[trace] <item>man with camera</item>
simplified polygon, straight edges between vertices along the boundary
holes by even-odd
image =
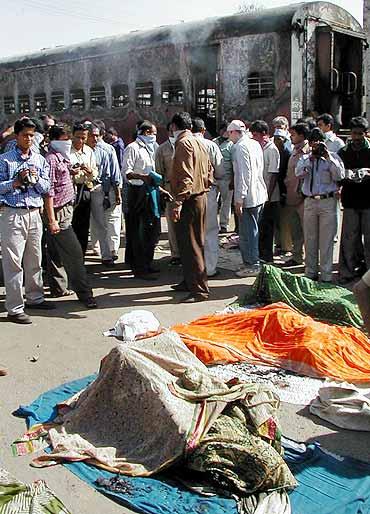
[[[49,171],[49,166],[41,155],[31,150],[35,132],[35,124],[28,118],[23,118],[16,121],[14,127],[16,142],[16,147],[0,156],[0,202],[4,207],[0,225],[2,248],[2,262],[6,295],[5,307],[8,313],[8,321],[20,324],[32,324],[31,318],[24,311],[25,306],[22,289],[24,275],[26,308],[33,309],[50,309],[55,308],[54,304],[46,302],[44,298],[41,263],[41,240],[43,228],[40,213],[43,203],[43,195],[50,190]]]
[[[342,161],[335,153],[329,152],[324,142],[325,137],[320,129],[314,128],[310,133],[308,140],[311,147],[311,152],[302,156],[297,163],[296,176],[303,178],[302,191],[305,198],[304,203],[304,234],[306,258],[305,263],[305,273],[308,278],[318,281],[320,269],[320,281],[325,282],[332,282],[332,276],[334,239],[337,232],[338,220],[338,212],[337,208],[339,183],[344,177],[344,166]]]

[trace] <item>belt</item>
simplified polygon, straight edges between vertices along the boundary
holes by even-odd
[[[304,197],[307,198],[318,200],[323,199],[333,198],[335,197],[335,193],[333,192],[325,194],[318,195],[308,196]]]
[[[42,208],[40,207],[24,207],[14,206],[10,206],[6,204],[4,204],[4,208],[13,209],[23,210],[30,211],[40,210]]]

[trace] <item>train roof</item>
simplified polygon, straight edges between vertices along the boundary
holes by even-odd
[[[361,25],[344,9],[328,2],[315,2],[301,3],[261,10],[255,12],[216,18],[208,18],[204,20],[160,27],[148,30],[130,32],[130,33],[94,39],[81,43],[41,50],[30,54],[0,59],[0,66],[10,71],[66,62],[70,60],[90,58],[122,52],[123,47],[126,50],[173,44],[189,44],[196,45],[206,41],[208,45],[225,38],[238,37],[250,34],[256,34],[274,32],[289,32],[292,28],[292,24],[299,19],[304,19],[307,15],[328,21],[332,24],[341,26],[353,31],[363,33]]]

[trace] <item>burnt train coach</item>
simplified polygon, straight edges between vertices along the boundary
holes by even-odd
[[[214,132],[220,121],[240,117],[246,120],[261,118],[269,121],[277,114],[286,115],[292,123],[308,111],[334,113],[344,128],[352,116],[364,114],[365,106],[364,55],[367,44],[365,35],[359,23],[344,9],[326,2],[311,2],[191,23],[169,26],[117,36],[92,40],[86,43],[44,50],[24,56],[0,60],[0,122],[11,122],[20,114],[49,112],[68,122],[83,118],[99,118],[116,127],[129,139],[137,119],[149,118],[163,129],[175,111],[186,110],[205,119],[210,131]]]

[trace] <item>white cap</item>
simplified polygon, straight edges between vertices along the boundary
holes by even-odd
[[[244,132],[246,131],[246,127],[244,123],[240,120],[234,120],[228,125],[227,129],[228,133],[230,131],[236,130],[234,131],[240,131]]]
[[[286,140],[287,138],[287,131],[283,129],[278,128],[276,129],[275,130],[273,135],[275,136],[282,137],[284,137]]]

